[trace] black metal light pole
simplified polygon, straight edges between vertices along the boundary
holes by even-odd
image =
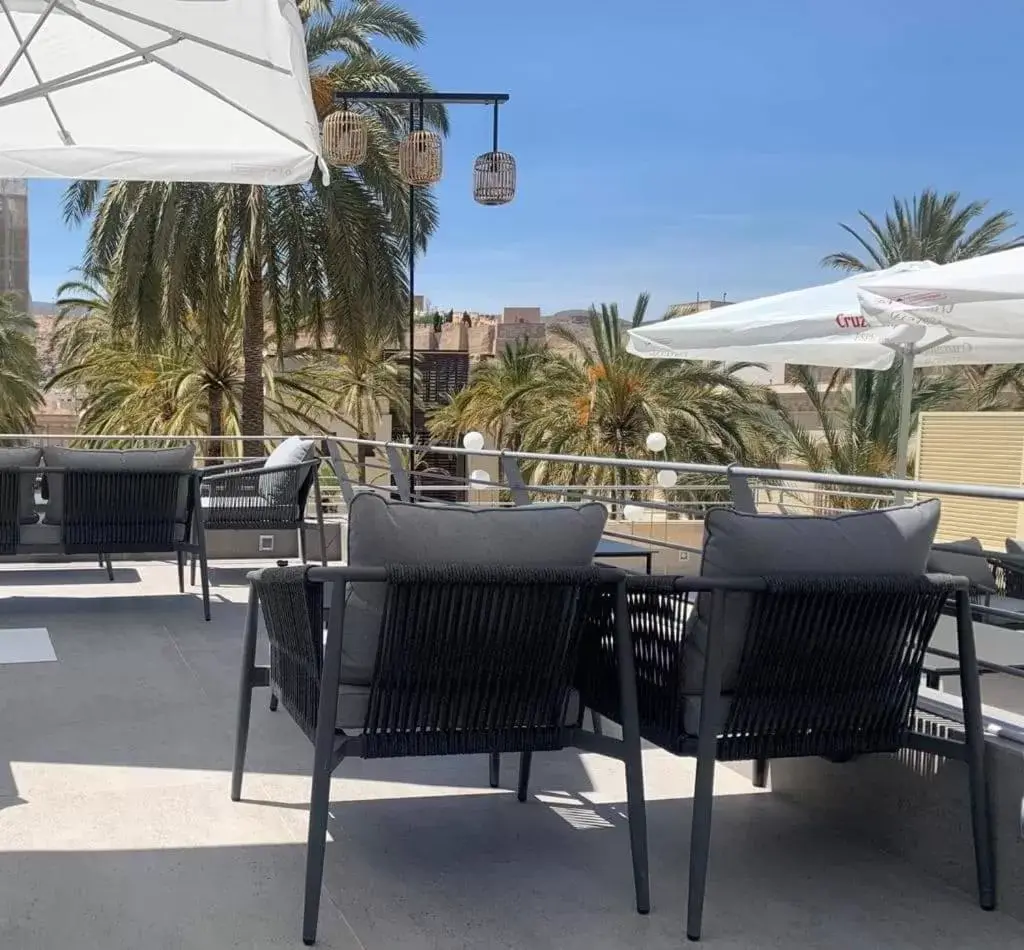
[[[498,151],[498,107],[509,100],[509,95],[504,93],[439,93],[385,92],[355,90],[345,91],[335,92],[335,100],[346,109],[349,103],[386,102],[408,104],[409,110],[408,122],[410,136],[417,130],[416,107],[419,106],[419,131],[423,130],[424,104],[493,106],[494,112],[493,135],[493,151],[477,159],[474,169],[474,197],[482,204],[502,204],[512,199],[515,185],[515,163],[511,156]],[[409,182],[408,263],[409,306],[408,311],[409,385],[409,442],[414,444],[415,405],[416,389],[414,368],[415,360],[415,322],[416,192],[418,185]],[[484,177],[501,174],[502,187],[486,187],[480,184]],[[500,157],[500,167],[494,156]]]

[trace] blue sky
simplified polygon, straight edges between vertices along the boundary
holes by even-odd
[[[516,153],[520,194],[511,206],[481,209],[471,201],[471,162],[489,146],[490,116],[486,109],[455,108],[440,194],[441,226],[419,271],[417,287],[437,305],[494,312],[506,305],[539,305],[547,312],[604,300],[628,307],[642,289],[652,292],[652,311],[697,295],[738,299],[827,280],[818,262],[825,253],[851,247],[836,222],[853,222],[859,208],[881,216],[894,194],[909,196],[927,186],[991,201],[990,208],[1024,212],[1024,124],[1018,119],[1020,37],[1024,28],[1024,6],[1005,0],[863,0],[851,5],[812,0],[699,0],[651,0],[629,4],[608,0],[515,0],[480,4],[469,0],[404,0],[428,31],[428,44],[412,56],[440,90],[507,91],[512,99],[502,112],[502,146]],[[33,182],[30,189],[33,297],[47,300],[79,258],[83,234],[66,229],[59,214],[61,184]]]

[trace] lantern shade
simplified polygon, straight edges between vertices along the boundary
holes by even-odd
[[[368,128],[366,118],[361,114],[348,110],[340,110],[330,114],[324,119],[322,131],[322,147],[324,156],[329,164],[339,166],[356,166],[362,164],[366,159],[368,147]]]
[[[442,148],[440,136],[433,131],[421,129],[410,133],[398,146],[398,166],[399,174],[403,181],[412,186],[428,186],[438,182],[442,174]]]
[[[474,164],[473,197],[478,203],[490,206],[506,204],[513,200],[516,190],[516,159],[509,153],[501,151],[492,151],[477,157]]]

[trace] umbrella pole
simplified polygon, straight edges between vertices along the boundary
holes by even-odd
[[[914,363],[915,352],[912,345],[900,348],[901,368],[900,410],[895,473],[895,477],[904,480],[907,476],[908,453],[911,423]],[[895,499],[898,505],[904,503],[906,493],[902,491],[895,491]]]

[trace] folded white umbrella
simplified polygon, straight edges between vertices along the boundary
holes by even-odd
[[[878,272],[878,279],[861,285],[872,292],[909,305],[915,305],[926,312],[934,308],[954,320],[982,319],[986,309],[992,321],[1009,312],[1009,306],[1003,311],[1002,306],[1015,304],[1018,316],[1024,314],[1024,248],[1016,248],[979,257],[969,258],[920,272],[906,271]],[[995,303],[1001,306],[982,308],[965,306],[979,303]]]
[[[319,131],[311,96],[302,24],[294,0],[0,0],[0,177],[212,181],[274,185],[307,182],[320,158]]]
[[[840,335],[853,336],[872,325],[861,310],[857,291],[896,274],[923,272],[938,266],[928,262],[908,262],[884,271],[847,278],[828,284],[736,303],[705,312],[647,324],[630,331],[630,348],[639,355],[647,355],[646,349],[652,345],[658,345],[658,355],[671,356],[671,350],[684,351],[695,348],[717,346],[723,343],[738,346],[796,342],[811,338]]]
[[[730,307],[704,314],[705,338],[709,338],[711,318],[720,316],[716,346],[680,347],[677,335],[669,345],[649,338],[649,334],[631,331],[629,347],[634,354],[649,358],[667,358],[703,361],[747,361],[879,370],[888,369],[898,355],[902,360],[900,422],[895,473],[902,474],[906,469],[910,430],[913,371],[919,367],[1000,364],[1024,362],[1024,321],[1018,321],[1019,336],[997,336],[961,333],[946,326],[920,320],[918,308],[861,290],[857,294],[856,312],[862,316],[861,328],[850,332],[847,327],[833,321],[833,335],[755,344],[744,342],[750,335],[737,334],[725,316]]]

